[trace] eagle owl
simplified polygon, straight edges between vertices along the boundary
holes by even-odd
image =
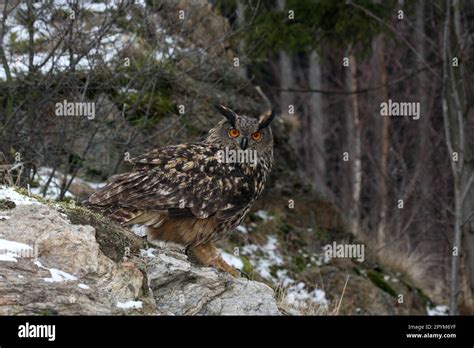
[[[111,177],[108,184],[90,196],[87,203],[92,208],[98,210],[125,225],[141,225],[146,227],[148,238],[174,242],[185,246],[188,254],[193,261],[205,266],[210,266],[237,276],[238,272],[224,261],[214,244],[241,223],[254,202],[261,194],[273,165],[273,135],[269,126],[274,116],[273,110],[261,115],[258,119],[238,114],[226,107],[219,105],[217,109],[225,117],[209,133],[205,140],[199,142],[168,146],[148,152],[131,160],[134,166],[133,171]]]

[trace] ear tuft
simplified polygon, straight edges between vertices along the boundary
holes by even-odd
[[[268,127],[269,125],[272,121],[275,115],[275,113],[273,109],[272,109],[260,115],[259,120],[259,127],[257,128],[262,129]]]
[[[227,118],[233,127],[235,127],[237,115],[235,112],[228,108],[222,105],[217,105],[216,103],[215,107],[223,116]]]

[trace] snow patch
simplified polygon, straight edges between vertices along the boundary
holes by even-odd
[[[39,267],[47,270],[50,272],[51,276],[50,278],[43,278],[44,281],[49,282],[54,282],[73,281],[78,279],[74,276],[66,272],[59,270],[60,269],[50,268],[45,267],[39,262],[41,261],[35,261],[34,263]]]
[[[269,215],[269,213],[267,211],[263,210],[259,210],[255,213],[255,217],[256,216],[260,218],[265,222],[271,220],[273,220],[273,217]]]
[[[241,225],[240,225],[236,227],[236,230],[242,233],[247,234],[248,232],[247,228],[245,226]]]
[[[11,187],[4,186],[0,186],[0,199],[5,199],[11,201],[12,201],[17,205],[27,205],[40,204],[37,200],[27,196],[21,194],[16,191]]]
[[[303,307],[307,306],[309,301],[318,304],[320,308],[327,308],[328,304],[326,297],[326,293],[320,289],[309,290],[304,282],[297,282],[288,275],[288,270],[284,268],[284,259],[279,250],[278,238],[274,235],[269,235],[266,242],[263,246],[253,244],[244,246],[241,250],[242,254],[248,257],[256,272],[262,277],[281,287],[285,288],[286,294],[286,300],[288,304],[297,307]]]
[[[233,267],[237,269],[242,270],[244,266],[244,265],[241,259],[240,258],[226,252],[221,251],[222,259],[223,257],[224,261]]]
[[[278,250],[278,242],[276,236],[270,235],[267,239],[267,243],[262,246],[253,244],[244,246],[242,249],[242,254],[252,256],[250,255],[262,254],[262,257],[255,257],[251,258],[252,264],[259,275],[268,280],[278,283],[280,280],[271,275],[271,267],[275,265],[278,266],[282,266],[284,262],[283,263],[283,258]]]
[[[90,287],[85,284],[81,283],[79,283],[78,286],[79,288],[84,289],[89,289]]]
[[[0,239],[0,261],[4,261],[17,262],[16,258],[21,257],[26,254],[32,254],[33,251],[32,247],[22,243],[7,240],[3,239]]]
[[[126,309],[137,309],[142,308],[143,304],[142,301],[129,301],[125,302],[117,302],[117,305],[115,305],[119,308]]]
[[[156,257],[154,253],[157,250],[154,248],[150,248],[146,249],[142,249],[140,250],[141,254],[141,256],[152,258]]]
[[[286,300],[290,304],[297,304],[300,306],[304,303],[308,301],[308,300],[314,303],[317,303],[320,307],[327,308],[328,306],[328,301],[326,298],[326,292],[320,289],[315,289],[311,291],[307,291],[305,283],[300,282],[296,284],[291,286],[287,290]]]
[[[43,279],[47,282],[59,282],[71,280],[77,280],[77,277],[74,276],[66,272],[53,268],[49,269],[49,270],[51,274],[51,278],[45,278]]]
[[[434,307],[427,307],[426,310],[428,315],[431,316],[441,316],[448,315],[449,311],[449,310],[448,306],[444,305],[438,305]]]
[[[142,225],[134,225],[131,227],[131,231],[136,235],[141,237],[145,237],[146,235],[146,227]]]

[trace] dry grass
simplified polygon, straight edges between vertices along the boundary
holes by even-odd
[[[350,276],[348,275],[338,301],[335,301],[333,308],[331,310],[331,305],[324,306],[308,299],[303,301],[299,300],[291,301],[290,302],[288,294],[289,286],[285,287],[281,285],[277,286],[275,290],[275,296],[277,300],[277,304],[279,308],[284,314],[289,315],[309,315],[307,316],[316,315],[339,315],[341,306]]]
[[[20,187],[22,183],[28,177],[25,177],[30,169],[35,170],[35,166],[30,163],[18,162],[11,164],[7,163],[6,157],[0,151],[0,184],[15,187]]]
[[[378,251],[379,259],[383,265],[401,273],[413,284],[424,291],[429,297],[437,301],[443,300],[446,291],[443,279],[443,272],[440,266],[442,263],[438,256],[430,254],[418,247],[411,251],[408,251],[399,244],[391,244]]]

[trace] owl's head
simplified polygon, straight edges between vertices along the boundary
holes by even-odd
[[[273,145],[273,137],[271,129],[269,126],[275,115],[272,109],[262,114],[257,118],[247,116],[238,114],[226,107],[221,105],[216,105],[216,108],[225,118],[217,124],[214,128],[210,130],[207,142],[217,142],[232,149],[251,150],[256,150],[261,154],[272,149]]]

